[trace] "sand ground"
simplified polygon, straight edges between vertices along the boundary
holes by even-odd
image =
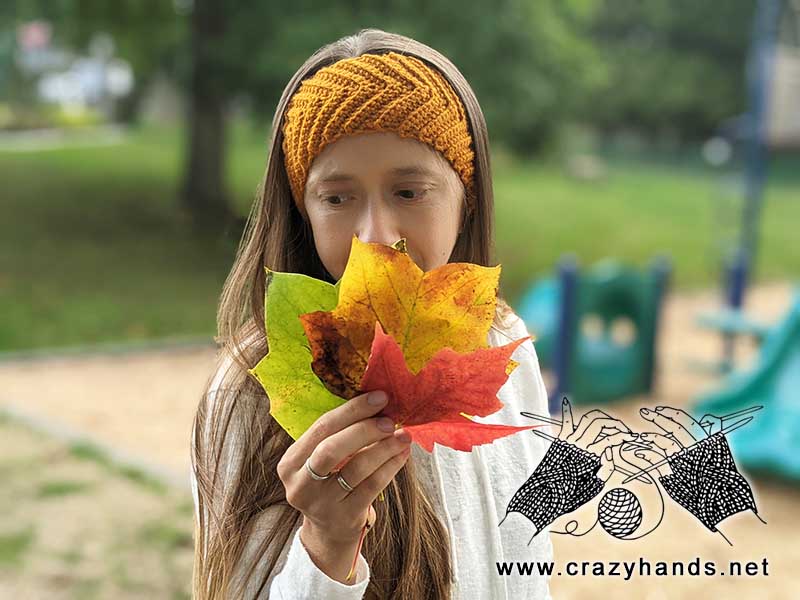
[[[4,419],[0,423],[0,598],[11,600],[141,600],[157,598],[176,600],[189,598],[193,551],[191,498],[182,490],[150,480],[138,472],[109,465],[87,448],[72,445]]]
[[[0,407],[80,433],[166,475],[184,495],[188,490],[190,428],[197,402],[213,366],[215,350],[210,346],[163,351],[135,352],[112,355],[57,356],[0,363]],[[800,560],[800,524],[795,516],[800,503],[800,486],[750,477],[761,515],[768,525],[742,514],[727,521],[725,533],[734,544],[732,548],[720,536],[709,532],[667,498],[662,526],[645,538],[632,543],[616,540],[597,527],[581,538],[553,534],[557,561],[668,560],[715,560],[721,565],[729,560],[768,562],[768,576],[638,577],[628,581],[612,576],[553,577],[551,587],[554,598],[573,599],[611,594],[619,598],[687,598],[708,593],[717,597],[758,598],[790,598],[800,583],[800,575],[794,565]],[[659,348],[659,374],[655,394],[602,407],[635,430],[648,424],[638,416],[638,408],[660,405],[686,407],[698,393],[720,386],[720,379],[692,367],[692,362],[716,360],[722,354],[719,336],[698,329],[693,322],[698,313],[718,307],[717,292],[672,295],[665,306]],[[152,498],[138,500],[122,488],[96,497],[89,503],[73,508],[94,515],[94,506],[110,507],[115,519],[100,520],[97,527],[116,528],[133,513],[153,511],[164,503]],[[780,282],[750,289],[747,308],[765,322],[776,322],[789,306],[793,288]],[[15,443],[32,460],[54,442],[23,442],[24,434],[11,432],[0,454],[0,466],[15,463]],[[739,367],[746,368],[755,355],[755,346],[745,341],[738,346]],[[64,516],[38,508],[42,527],[57,532],[49,523]],[[54,534],[53,549],[71,539],[68,527],[59,535]],[[191,512],[184,512],[177,529],[184,531],[191,527]],[[83,539],[110,540],[111,535],[86,531]],[[12,587],[0,569],[0,597]],[[579,414],[594,407],[579,406],[575,410]],[[82,463],[69,469],[85,469]]]

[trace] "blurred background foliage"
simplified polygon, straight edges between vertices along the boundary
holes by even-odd
[[[493,138],[521,152],[539,151],[552,141],[566,120],[584,121],[607,130],[635,128],[648,135],[678,136],[680,140],[702,140],[725,118],[744,110],[744,64],[754,10],[753,0],[733,0],[721,4],[674,0],[547,0],[541,1],[501,0],[490,5],[473,0],[456,3],[449,0],[320,3],[302,0],[278,6],[253,0],[226,2],[219,0],[121,0],[114,2],[96,0],[15,1],[7,3],[1,13],[6,29],[30,19],[48,19],[58,25],[56,35],[74,48],[85,46],[96,31],[111,33],[120,55],[132,64],[137,84],[126,104],[125,118],[136,120],[135,105],[157,72],[164,72],[190,92],[192,63],[201,63],[207,84],[224,104],[245,95],[254,115],[268,122],[285,83],[301,63],[319,46],[364,27],[377,27],[408,35],[444,52],[463,72],[482,102]]]
[[[0,5],[0,134],[0,171],[3,211],[14,216],[0,225],[0,310],[15,317],[0,324],[0,349],[213,333],[213,309],[264,169],[271,122],[281,92],[296,69],[320,46],[369,26],[409,35],[440,50],[457,65],[477,93],[489,126],[497,195],[497,257],[504,265],[504,292],[512,302],[534,276],[550,271],[561,253],[572,250],[586,263],[611,255],[640,265],[661,250],[675,256],[677,286],[710,286],[718,283],[722,211],[737,220],[736,199],[718,202],[720,170],[702,161],[702,145],[727,121],[746,111],[745,65],[755,7],[754,0],[714,3],[685,0],[501,0],[489,4],[472,0],[420,0],[270,3],[253,0],[13,0]],[[46,23],[48,44],[69,55],[121,61],[121,78],[133,82],[123,95],[68,109],[36,99],[42,76],[20,68],[20,44],[42,38],[42,28],[22,28],[31,23]],[[776,158],[768,191],[764,246],[757,272],[778,278],[800,270],[800,256],[788,246],[798,216],[796,155]],[[82,131],[79,145],[70,136],[44,150],[22,152],[15,133],[50,129]],[[98,124],[116,127],[108,141]]]

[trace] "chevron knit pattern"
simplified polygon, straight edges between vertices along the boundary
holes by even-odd
[[[283,126],[283,149],[286,169],[295,201],[300,207],[303,201],[308,171],[314,159],[326,145],[343,136],[367,132],[392,131],[403,137],[416,139],[438,150],[450,163],[464,184],[468,199],[473,197],[473,158],[472,140],[464,107],[454,90],[437,69],[414,57],[393,52],[379,55],[369,54],[341,60],[322,68],[301,83],[288,105]]]

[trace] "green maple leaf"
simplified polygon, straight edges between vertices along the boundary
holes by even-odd
[[[302,274],[275,272],[266,267],[265,302],[265,325],[269,348],[268,354],[249,372],[259,381],[269,396],[271,414],[296,441],[320,415],[343,404],[346,400],[330,392],[311,369],[312,356],[299,315],[318,310],[332,310],[338,302],[339,282],[335,285]]]

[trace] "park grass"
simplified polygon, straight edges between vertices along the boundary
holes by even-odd
[[[720,260],[737,238],[739,231],[740,201],[725,188],[720,178],[688,150],[685,157],[656,156],[651,158],[613,155],[607,157],[608,176],[598,181],[580,181],[568,178],[558,165],[551,163],[510,162],[496,169],[497,257],[504,264],[505,292],[513,301],[526,288],[532,278],[552,271],[559,257],[568,252],[575,254],[580,264],[589,265],[603,257],[613,257],[635,266],[644,266],[658,254],[668,255],[673,263],[673,289],[683,290],[719,285]],[[800,245],[796,240],[797,223],[800,218],[800,159],[778,161],[774,166],[774,178],[766,190],[756,266],[756,280],[800,279]]]
[[[24,560],[25,553],[30,549],[35,537],[35,532],[33,527],[29,525],[21,529],[13,532],[0,534],[0,567],[6,568],[11,567],[18,567]]]
[[[192,234],[180,217],[176,200],[182,161],[183,133],[176,128],[150,127],[133,131],[120,145],[20,153],[0,152],[3,218],[0,227],[0,351],[178,337],[212,337],[218,296],[236,250],[236,237],[224,232],[203,237]],[[608,176],[596,182],[568,178],[557,161],[516,161],[500,151],[493,153],[496,202],[496,257],[504,267],[501,293],[513,303],[534,278],[551,272],[558,257],[573,251],[584,265],[610,255],[640,266],[657,253],[668,253],[674,262],[674,286],[680,289],[717,285],[721,245],[736,228],[722,227],[715,206],[719,206],[719,177],[701,163],[698,152],[690,150],[679,155],[659,156],[608,155]],[[757,273],[759,279],[800,278],[800,245],[794,241],[800,216],[800,160],[791,158],[779,163],[767,189]],[[228,161],[229,185],[237,212],[246,216],[263,173],[267,151],[268,131],[253,125],[238,122],[232,131]],[[735,223],[735,206],[723,213]]]
[[[83,481],[58,480],[43,482],[36,492],[36,498],[58,498],[69,495],[88,492],[92,486]]]
[[[134,598],[149,597],[185,599],[190,597],[193,544],[192,498],[186,490],[169,488],[162,491],[126,474],[123,467],[88,449],[77,453],[74,446],[7,418],[0,420],[0,438],[9,443],[0,458],[4,484],[0,489],[0,590],[15,590],[19,598]]]
[[[76,458],[93,461],[118,476],[126,478],[130,481],[148,489],[152,492],[164,496],[168,491],[166,485],[161,481],[153,477],[140,468],[115,461],[104,449],[90,442],[81,441],[70,444],[69,448],[70,454]]]

